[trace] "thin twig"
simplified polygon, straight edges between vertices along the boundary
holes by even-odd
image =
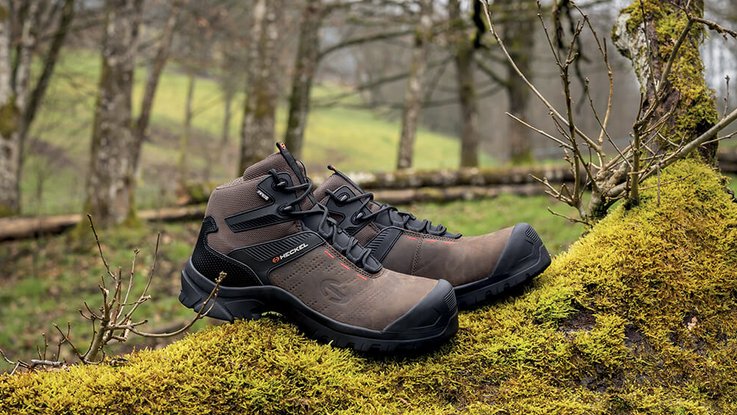
[[[217,297],[221,284],[227,275],[225,272],[221,272],[215,282],[215,286],[203,303],[194,318],[187,324],[181,328],[173,332],[165,333],[150,333],[139,331],[132,327],[129,329],[133,333],[143,337],[154,338],[164,338],[178,335],[184,332],[194,325],[197,321],[210,312],[215,305],[214,300],[213,302],[206,311],[204,311],[209,302]]]

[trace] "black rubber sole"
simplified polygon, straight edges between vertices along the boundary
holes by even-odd
[[[200,274],[189,260],[181,274],[182,288],[179,297],[180,303],[198,312],[204,308],[208,317],[232,322],[237,319],[260,319],[265,312],[276,312],[282,314],[289,321],[294,323],[307,337],[338,347],[350,348],[360,352],[377,353],[399,353],[421,351],[440,344],[455,334],[458,328],[458,317],[454,292],[449,283],[439,284],[421,303],[406,314],[383,331],[378,331],[339,322],[309,308],[295,296],[277,286],[235,287],[221,287],[217,297],[205,304],[207,298],[215,285],[212,281]],[[412,327],[406,328],[409,323]]]
[[[530,281],[545,270],[551,264],[551,258],[538,234],[529,224],[522,223],[515,226],[509,239],[492,274],[486,279],[455,287],[456,295],[459,309],[466,309],[473,308],[492,300],[497,299]]]

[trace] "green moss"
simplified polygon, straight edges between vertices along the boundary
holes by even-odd
[[[459,335],[435,352],[422,356],[398,358],[369,358],[308,340],[288,323],[277,318],[221,325],[190,336],[163,349],[134,352],[122,367],[103,365],[72,368],[53,372],[0,376],[0,412],[17,413],[289,413],[534,413],[599,414],[622,413],[737,413],[737,387],[733,378],[737,365],[737,231],[737,206],[723,190],[721,177],[705,165],[687,159],[662,172],[659,200],[654,180],[644,182],[642,204],[628,211],[619,206],[565,253],[555,258],[552,265],[522,296],[461,314]]]
[[[17,211],[11,206],[7,206],[0,204],[0,217],[4,217],[13,216],[17,214]]]
[[[11,97],[6,104],[0,107],[0,138],[9,138],[11,134],[17,130],[19,126],[19,119],[20,113],[18,108],[15,103],[15,98]]]

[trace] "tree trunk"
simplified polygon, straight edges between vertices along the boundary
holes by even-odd
[[[154,100],[161,74],[167,62],[179,13],[179,8],[177,4],[173,2],[169,16],[162,31],[156,53],[150,65],[143,95],[140,113],[135,126],[135,142],[133,148],[133,169],[138,175],[142,148],[148,135],[148,131]]]
[[[221,133],[220,154],[220,163],[225,165],[228,160],[229,149],[228,146],[230,139],[230,128],[232,117],[232,107],[234,96],[235,95],[233,90],[229,88],[223,91],[224,97],[224,113]]]
[[[278,77],[279,71],[275,70],[278,63],[279,35],[277,25],[283,11],[283,5],[281,0],[257,0],[253,9],[249,36],[253,45],[249,50],[249,61],[247,67],[247,80],[245,105],[241,131],[241,145],[239,167],[241,173],[250,165],[259,161],[272,153],[275,134],[275,120],[278,95]]]
[[[289,110],[287,126],[285,137],[285,142],[290,151],[297,157],[301,156],[307,120],[310,108],[310,94],[314,77],[319,61],[319,51],[320,45],[319,31],[321,26],[323,15],[322,0],[308,0],[303,12],[298,45],[292,80],[292,89],[289,101]]]
[[[182,135],[180,137],[180,150],[178,165],[178,173],[179,177],[178,181],[181,185],[186,183],[188,174],[188,159],[187,155],[192,132],[193,105],[193,100],[196,81],[196,77],[193,71],[188,73],[188,82],[187,93],[185,101],[185,107],[183,131]]]
[[[474,73],[475,67],[474,54],[475,50],[474,45],[466,30],[466,23],[461,14],[460,0],[448,0],[448,10],[450,21],[450,42],[454,47],[454,56],[461,116],[461,167],[477,167],[479,163],[479,142],[477,101],[474,80]]]
[[[419,116],[421,111],[423,98],[423,84],[427,63],[430,42],[432,35],[433,0],[421,0],[419,22],[416,29],[414,46],[412,54],[408,79],[406,88],[397,163],[397,169],[404,169],[411,168]]]
[[[56,28],[50,33],[51,41],[46,53],[41,55],[41,71],[34,86],[31,87],[31,67],[33,55],[38,55],[38,35],[41,15],[39,7],[44,5],[38,1],[28,1],[23,4],[23,14],[18,8],[14,9],[4,2],[0,5],[2,18],[0,33],[0,77],[1,89],[8,92],[1,92],[0,103],[0,167],[0,216],[18,214],[20,210],[20,187],[23,159],[23,149],[25,140],[47,88],[61,49],[74,16],[74,0],[60,0],[59,4],[54,5],[54,13],[49,16],[48,21],[52,24],[57,21]],[[13,37],[8,28],[12,22],[18,23],[17,36]],[[14,56],[9,52],[14,49]]]
[[[11,76],[12,72],[10,50],[10,11],[8,3],[4,2],[0,5],[0,216],[6,216],[16,214],[19,210],[19,187],[18,174],[20,163],[20,134],[19,136],[20,111],[17,105],[11,82]]]
[[[628,7],[622,10],[614,27],[613,38],[615,45],[624,56],[631,60],[643,95],[642,110],[650,107],[657,99],[658,85],[669,60],[675,44],[685,29],[688,19],[683,10],[688,5],[692,16],[703,17],[704,0],[673,0],[666,2],[647,0],[636,0]],[[662,98],[648,124],[641,127],[644,132],[656,123],[665,120],[659,133],[668,140],[658,140],[659,149],[665,150],[701,135],[717,122],[718,116],[712,90],[705,83],[704,68],[699,49],[704,37],[703,28],[697,24],[692,27],[679,49],[668,76],[662,86]],[[715,163],[718,141],[700,147],[699,152],[708,163]]]
[[[504,16],[523,16],[518,19],[507,19],[503,26],[502,35],[507,45],[512,58],[522,72],[528,74],[532,72],[531,64],[534,56],[535,34],[535,20],[527,16],[535,16],[529,10],[536,10],[536,2],[532,0],[500,0],[499,5],[503,8]],[[509,157],[512,164],[524,164],[533,161],[530,130],[509,116],[507,138],[509,145]],[[509,107],[509,113],[527,122],[527,111],[530,95],[530,90],[523,80],[518,75],[510,63],[506,62],[507,76],[506,89]]]
[[[87,200],[84,208],[94,216],[97,226],[107,226],[119,224],[128,218],[135,218],[135,205],[131,203],[134,188],[133,153],[135,138],[132,130],[131,103],[134,63],[141,14],[142,0],[108,0],[106,4],[107,13],[102,51],[102,68],[93,127],[90,168],[87,186]]]

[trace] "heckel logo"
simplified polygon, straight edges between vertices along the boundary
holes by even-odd
[[[304,243],[286,252],[279,256],[272,258],[272,263],[277,263],[286,258],[308,247],[308,244]]]

